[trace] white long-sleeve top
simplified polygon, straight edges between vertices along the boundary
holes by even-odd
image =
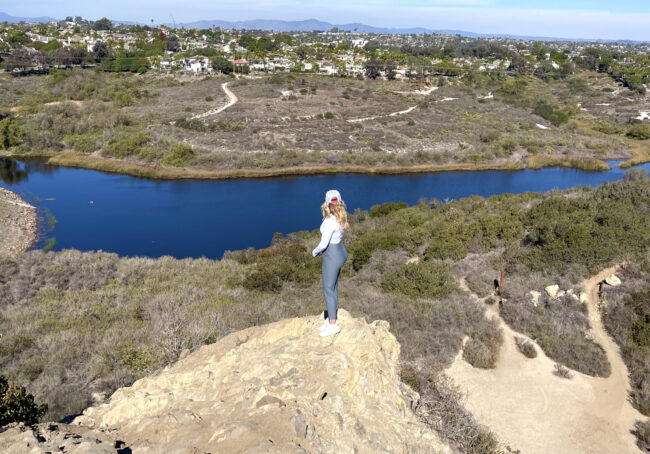
[[[313,251],[311,255],[316,256],[327,248],[329,244],[339,244],[342,240],[344,231],[340,227],[335,217],[330,216],[323,219],[323,221],[320,227],[321,237],[321,241]]]

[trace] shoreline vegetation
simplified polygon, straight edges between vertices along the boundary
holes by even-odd
[[[259,169],[252,168],[217,171],[160,166],[153,166],[120,160],[88,155],[72,151],[52,153],[14,153],[0,150],[0,156],[17,159],[43,158],[46,164],[62,167],[77,168],[158,180],[184,180],[188,179],[207,180],[226,180],[231,179],[329,175],[338,173],[380,175],[395,175],[463,171],[518,171],[528,169],[536,170],[548,167],[559,167],[590,171],[606,171],[611,168],[606,161],[595,158],[582,157],[530,156],[519,162],[489,163],[457,163],[403,166],[363,166],[359,165],[321,166],[299,166],[279,168]],[[627,168],[650,161],[649,149],[639,144],[631,159],[620,164],[620,168]]]

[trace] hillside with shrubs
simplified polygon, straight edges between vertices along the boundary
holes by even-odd
[[[558,300],[545,299],[534,305],[529,294],[553,283],[580,291],[580,280],[612,264],[622,263],[626,285],[607,295],[606,325],[620,346],[631,373],[633,404],[647,416],[650,406],[647,363],[650,356],[646,304],[650,271],[650,180],[644,170],[630,170],[623,180],[598,186],[543,193],[506,194],[484,198],[476,196],[455,201],[422,200],[419,204],[389,203],[351,214],[345,244],[350,256],[342,272],[340,305],[357,317],[387,320],[402,347],[403,379],[427,392],[446,394],[433,377],[450,365],[467,336],[464,356],[474,367],[493,368],[503,339],[497,320],[486,317],[486,309],[462,290],[461,280],[478,296],[493,296],[500,270],[506,270],[506,283],[500,290],[500,315],[512,328],[530,337],[557,363],[591,376],[609,376],[610,366],[602,348],[590,338],[586,305],[569,297]],[[224,259],[122,258],[110,253],[67,250],[56,252],[32,251],[0,265],[0,368],[9,381],[24,386],[41,402],[48,404],[48,420],[76,413],[121,387],[176,361],[182,351],[213,342],[234,331],[290,317],[319,313],[323,308],[320,280],[320,261],[309,254],[318,237],[317,231],[301,231],[284,236],[276,233],[269,249],[226,252]]]

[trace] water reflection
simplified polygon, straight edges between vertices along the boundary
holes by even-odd
[[[27,172],[21,167],[17,161],[10,159],[0,158],[0,178],[5,184],[12,185],[17,184],[23,181],[27,180]]]

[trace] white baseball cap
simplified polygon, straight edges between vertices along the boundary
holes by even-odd
[[[332,190],[328,190],[325,196],[325,201],[328,203],[337,203],[342,201],[339,191],[338,191],[334,189],[330,189]]]

